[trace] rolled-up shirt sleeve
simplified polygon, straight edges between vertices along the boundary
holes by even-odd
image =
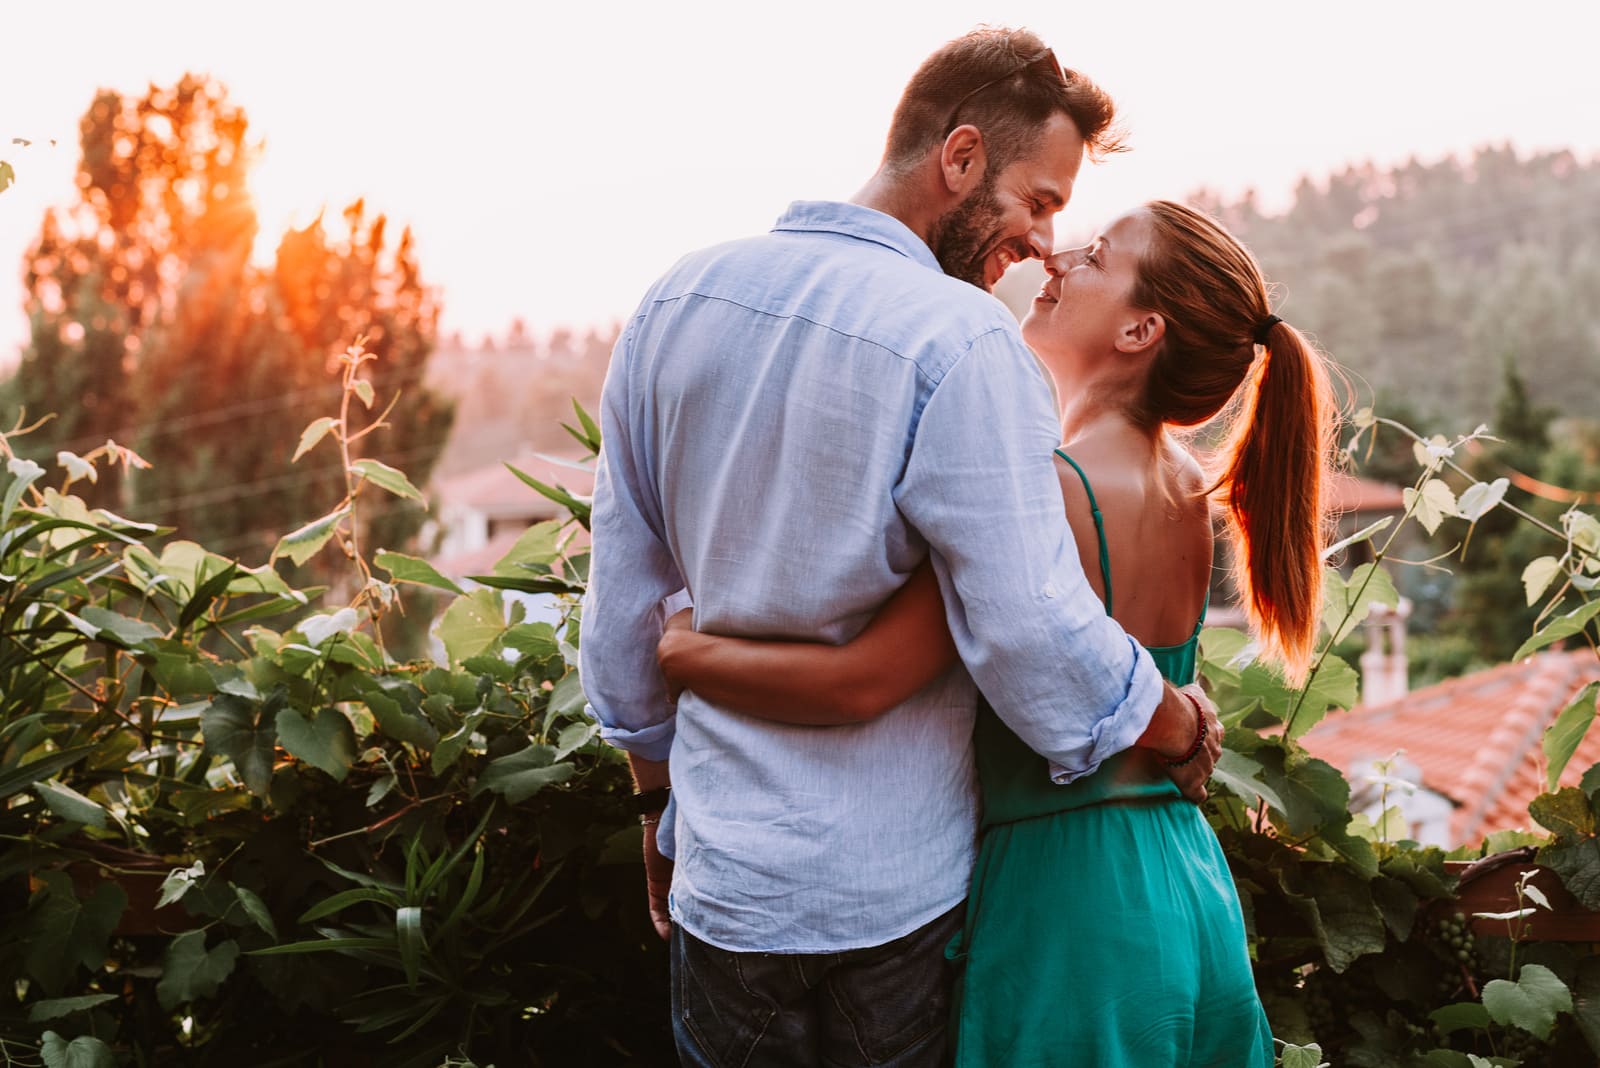
[[[1161,679],[1148,654],[1109,617],[1084,576],[1068,526],[1051,452],[1059,437],[1045,381],[1032,356],[1007,329],[982,334],[938,381],[917,423],[904,476],[896,490],[896,505],[927,540],[944,596],[949,624],[963,662],[998,715],[1026,744],[1052,762],[1052,777],[1064,783],[1093,772],[1105,758],[1132,745],[1146,728],[1161,696]]]
[[[584,599],[580,636],[580,672],[590,715],[601,725],[601,736],[613,745],[649,760],[666,761],[672,745],[676,717],[656,660],[655,650],[663,631],[667,599],[686,585],[664,538],[660,506],[649,478],[645,443],[634,440],[629,417],[631,397],[630,328],[618,341],[602,392],[601,413],[602,448],[597,469],[591,520],[592,545],[588,586]]]

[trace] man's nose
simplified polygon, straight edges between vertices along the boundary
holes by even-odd
[[[1072,253],[1067,250],[1043,257],[1043,265],[1048,275],[1052,277],[1063,275],[1069,267]]]
[[[1035,223],[1028,233],[1026,239],[1028,244],[1030,256],[1044,261],[1049,257],[1054,246],[1053,237],[1053,224],[1048,217]]]

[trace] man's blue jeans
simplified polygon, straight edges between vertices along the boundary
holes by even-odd
[[[681,1062],[687,1068],[764,1068],[783,1065],[798,1068],[937,1068],[947,1062],[947,1025],[950,1008],[950,974],[943,950],[960,925],[964,907],[959,906],[914,932],[881,946],[835,953],[796,955],[732,952],[708,945],[674,925],[671,944],[673,1029]]]

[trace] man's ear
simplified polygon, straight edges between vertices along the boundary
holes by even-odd
[[[1125,322],[1117,337],[1116,346],[1119,351],[1133,355],[1142,355],[1154,352],[1164,338],[1165,330],[1164,316],[1152,311],[1134,310],[1131,317]]]
[[[981,183],[987,164],[987,157],[982,134],[975,125],[965,124],[956,128],[946,138],[940,150],[941,172],[946,186],[951,193],[963,198]]]

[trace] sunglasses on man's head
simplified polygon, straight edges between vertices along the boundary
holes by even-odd
[[[961,109],[975,96],[987,89],[1020,73],[1033,71],[1065,88],[1067,81],[1064,71],[1050,48],[1046,48],[1038,56],[1025,62],[1022,66],[983,83],[964,95],[950,111],[950,117],[945,129],[946,135],[957,126],[956,120]]]

